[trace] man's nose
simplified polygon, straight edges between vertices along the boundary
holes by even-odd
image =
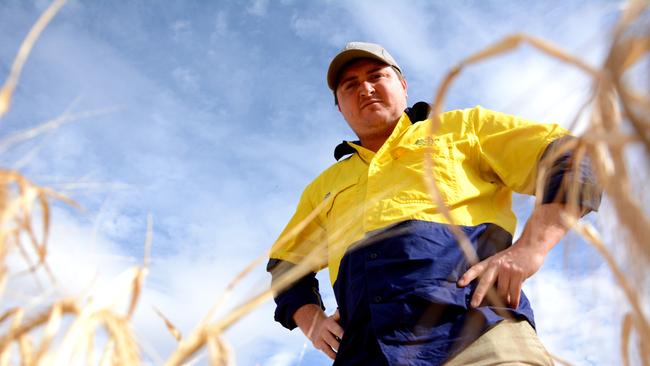
[[[365,81],[366,82],[362,82],[360,86],[362,96],[368,96],[374,94],[375,89],[374,89],[373,85],[369,82]]]

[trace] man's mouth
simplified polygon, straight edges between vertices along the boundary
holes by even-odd
[[[360,109],[363,109],[371,105],[376,103],[380,103],[382,101],[378,100],[369,100],[364,102],[363,102]]]

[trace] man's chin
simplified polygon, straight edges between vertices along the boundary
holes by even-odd
[[[389,111],[383,108],[375,110],[368,110],[363,112],[362,116],[364,120],[369,122],[372,124],[390,124],[395,122],[399,119],[399,115],[396,117]]]
[[[381,105],[377,105],[373,104],[374,105],[367,106],[362,110],[362,114],[363,118],[367,120],[371,120],[384,119],[389,116],[389,114],[387,110],[383,107]]]

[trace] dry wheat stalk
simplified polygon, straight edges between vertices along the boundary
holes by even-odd
[[[434,100],[431,117],[433,121],[431,135],[440,123],[438,116],[442,110],[444,97],[452,82],[460,73],[463,68],[499,54],[512,50],[522,43],[527,43],[539,50],[568,64],[578,68],[594,79],[595,91],[592,102],[600,101],[600,121],[614,121],[619,120],[616,109],[610,104],[603,104],[603,101],[613,102],[611,79],[611,70],[595,68],[543,40],[522,34],[515,34],[494,45],[469,57],[451,70],[441,84]],[[253,298],[211,326],[205,325],[194,333],[193,339],[184,345],[169,360],[168,365],[177,365],[188,358],[208,341],[210,337],[218,336],[230,325],[269,297],[269,295],[286,287],[305,274],[320,261],[310,254],[304,262],[294,267],[283,276],[267,291]],[[630,136],[619,133],[603,132],[598,127],[579,140],[556,151],[557,156],[570,148],[575,148],[576,162],[573,169],[578,169],[581,159],[588,153],[594,158],[596,167],[600,169],[601,182],[607,182],[602,177],[602,172],[608,170],[607,166],[613,166],[612,170],[620,172],[624,161],[619,157],[610,164],[598,151],[611,154],[610,148],[621,149],[628,144],[644,140],[648,132],[647,123],[640,122],[635,124],[643,129],[636,128],[639,135]],[[621,49],[631,52],[620,62],[610,62],[625,69],[633,65],[648,48],[647,36]],[[436,202],[449,222],[453,223],[448,208],[442,203],[433,172],[431,159],[427,156],[427,183],[432,199]],[[639,331],[646,340],[646,321],[638,303],[624,277],[616,277],[624,289],[630,302],[634,303],[636,319],[640,321]],[[622,105],[647,106],[647,98],[636,91],[634,93],[626,89],[617,91],[626,101]],[[568,211],[578,217],[578,190],[575,184],[568,188]],[[476,262],[476,255],[460,230],[454,230],[455,234],[470,262]],[[628,10],[619,29],[624,29],[636,18]],[[638,14],[646,7],[645,3],[633,2],[631,8]],[[626,191],[607,190],[607,184],[603,184],[608,194],[616,198],[623,195]],[[542,166],[541,173],[537,184],[541,187],[548,166]],[[614,272],[618,272],[618,264],[611,259],[608,263]],[[298,231],[316,215],[318,209],[297,228]],[[318,246],[311,252],[321,256],[325,249]],[[614,42],[612,49],[615,56],[621,53]],[[630,205],[629,194],[623,197],[627,209]],[[636,238],[649,237],[639,235],[641,229],[636,228]],[[637,116],[627,111],[627,119]],[[565,364],[569,363],[555,356],[557,361]],[[247,271],[236,278],[237,282]],[[621,78],[614,78],[618,84]],[[607,251],[602,247],[604,257]],[[540,189],[537,194],[544,194]],[[640,209],[633,212],[640,213]]]
[[[30,53],[33,46],[42,32],[51,20],[65,3],[67,0],[54,0],[50,5],[43,13],[32,27],[25,39],[22,43],[12,65],[8,78],[0,91],[0,119],[9,109],[13,92],[17,84],[23,67]]]
[[[594,79],[594,93],[590,103],[594,105],[595,112],[592,118],[592,127],[581,140],[565,146],[563,150],[555,152],[558,156],[569,148],[575,148],[575,170],[579,167],[582,159],[587,152],[591,155],[601,184],[614,203],[617,213],[630,235],[629,246],[632,252],[642,252],[643,263],[650,261],[650,247],[647,240],[650,235],[650,222],[637,201],[633,197],[623,151],[627,144],[640,141],[646,146],[646,154],[649,150],[650,123],[647,117],[650,113],[649,95],[629,90],[624,81],[624,73],[650,52],[650,33],[643,35],[626,35],[626,31],[643,11],[647,11],[648,2],[632,1],[628,6],[617,29],[614,41],[604,67],[598,70],[548,43],[526,35],[513,35],[469,57],[452,69],[443,80],[434,99],[432,116],[433,122],[431,134],[435,133],[436,126],[440,123],[438,118],[447,90],[464,67],[513,49],[522,42],[528,43],[541,51],[566,63],[577,67]],[[607,262],[632,305],[636,328],[641,338],[641,358],[644,363],[650,362],[650,335],[647,321],[635,292],[603,244],[594,244]],[[583,236],[575,219],[578,215],[578,196],[577,183],[568,188],[568,212],[573,213],[574,221],[570,222]],[[623,118],[633,125],[636,132],[635,136],[623,135],[620,130]],[[628,363],[627,346],[631,327],[624,325],[623,346],[623,360]],[[548,166],[543,164],[538,182],[538,194],[544,194],[541,190]],[[435,181],[428,179],[432,199],[439,201],[439,196]],[[458,236],[459,243],[464,247],[464,237]],[[585,237],[593,244],[595,239],[593,235]],[[635,270],[644,272],[645,266],[637,266]],[[623,115],[616,107],[620,104],[624,109]],[[428,158],[428,165],[433,162]],[[625,316],[626,325],[629,318]]]
[[[650,100],[646,91],[633,90],[625,83],[624,74],[650,52],[650,34],[637,35],[627,32],[640,14],[647,10],[647,1],[630,1],[615,31],[610,52],[603,67],[595,68],[543,40],[522,34],[515,34],[467,58],[451,70],[440,85],[433,103],[431,135],[435,133],[445,96],[453,81],[465,67],[514,49],[524,43],[583,71],[594,79],[594,94],[586,105],[593,104],[592,127],[579,141],[562,148],[573,148],[578,162],[587,154],[592,157],[599,180],[615,205],[616,211],[629,233],[631,251],[640,253],[646,264],[650,257],[650,248],[644,239],[650,236],[650,222],[632,196],[623,151],[629,144],[641,142],[646,146],[646,155],[650,147]],[[12,319],[8,332],[0,335],[0,365],[10,364],[11,346],[16,344],[21,365],[52,364],[57,357],[76,357],[80,352],[86,354],[87,364],[93,361],[94,337],[98,329],[105,329],[108,335],[100,361],[102,365],[140,364],[138,347],[131,333],[129,323],[137,305],[148,266],[152,228],[150,217],[148,223],[144,265],[128,271],[120,294],[129,298],[128,307],[124,314],[93,302],[68,299],[57,301],[41,312],[26,319],[25,310],[21,308],[10,309],[0,316],[0,323]],[[47,264],[47,239],[50,222],[49,198],[68,200],[48,189],[39,187],[28,181],[17,172],[0,170],[0,292],[7,280],[5,259],[9,251],[16,249],[22,253],[30,274],[42,267],[54,283],[54,278]],[[232,352],[221,335],[224,331],[269,298],[309,272],[324,265],[322,256],[328,249],[321,244],[300,263],[287,271],[269,289],[258,294],[216,321],[212,321],[216,308],[227,300],[229,293],[267,254],[261,256],[233,279],[223,296],[195,330],[184,340],[175,326],[155,308],[179,343],[178,348],[167,361],[168,366],[184,363],[203,347],[207,347],[210,363],[214,365],[233,365]],[[641,359],[646,363],[650,358],[650,328],[643,312],[641,301],[626,276],[594,230],[578,222],[578,186],[568,187],[569,204],[565,220],[597,248],[611,269],[632,307],[632,311],[624,316],[621,347],[623,363],[629,364],[629,340],[633,329],[639,334]],[[23,43],[9,77],[0,93],[0,117],[9,109],[11,98],[25,60],[38,36],[65,1],[55,0],[36,23]],[[434,176],[430,157],[426,154],[427,183],[431,196],[449,222],[454,224],[449,211],[442,201]],[[454,229],[458,242],[472,264],[478,260],[467,239],[460,230]],[[62,330],[61,321],[64,316],[74,317],[58,350],[51,350],[52,341]],[[295,235],[314,219],[327,204],[326,200],[287,236]],[[37,233],[32,226],[33,206],[39,206],[43,226]],[[624,120],[632,125],[637,134],[627,136],[619,130]],[[40,328],[45,336],[35,345],[29,334]],[[540,188],[549,166],[542,165],[537,183]],[[27,238],[35,259],[20,240],[22,232]],[[569,363],[555,356],[559,363]]]

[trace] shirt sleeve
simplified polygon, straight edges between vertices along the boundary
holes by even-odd
[[[318,213],[313,211],[318,209],[318,203],[314,198],[318,195],[314,193],[313,182],[303,192],[294,214],[272,247],[270,253],[270,258],[287,261],[294,264],[298,264],[314,251],[319,248],[322,248],[323,252],[318,261],[314,266],[315,272],[325,267],[327,261],[327,257],[325,241],[326,240],[325,231],[320,221]]]
[[[276,305],[276,309],[274,313],[274,319],[287,329],[292,330],[297,326],[293,318],[296,311],[301,307],[308,304],[314,304],[320,306],[321,310],[325,310],[319,290],[319,283],[316,277],[316,273],[312,272],[296,281],[290,286],[277,294],[274,298]],[[267,265],[267,271],[271,273],[273,280],[277,280],[284,272],[291,269],[294,265],[289,262],[275,259],[270,259]]]
[[[553,141],[569,134],[569,131],[556,124],[547,124],[535,122],[510,115],[477,107],[470,110],[468,116],[478,139],[479,149],[481,157],[507,187],[516,192],[524,194],[534,194],[538,168],[538,163],[547,146]]]
[[[319,250],[323,253],[313,253],[317,256],[312,258],[316,259],[311,272],[300,278],[274,296],[276,304],[275,320],[290,330],[296,327],[293,317],[294,313],[302,306],[308,304],[317,304],[324,310],[324,308],[319,291],[319,285],[315,273],[326,266],[327,260],[327,248],[324,228],[318,218],[318,214],[313,211],[318,209],[312,184],[306,188],[301,197],[295,212],[291,219],[271,249],[267,270],[272,276],[272,281],[275,281],[296,265],[300,263],[315,250]]]
[[[542,156],[541,160],[552,159],[545,179],[543,197],[542,203],[567,203],[569,199],[569,191],[574,184],[577,190],[577,203],[583,215],[591,211],[597,211],[601,201],[602,194],[602,190],[597,183],[592,167],[590,157],[586,155],[577,163],[573,149],[563,149],[564,145],[570,143],[576,139],[574,136],[565,136],[551,142],[544,152]]]

